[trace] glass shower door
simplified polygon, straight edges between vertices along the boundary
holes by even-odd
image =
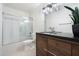
[[[31,19],[27,17],[27,18],[20,17],[19,19],[18,17],[12,16],[11,15],[3,14],[3,45],[10,44],[15,42],[23,41],[28,39],[32,39],[32,36],[31,33],[32,33],[32,20]],[[28,18],[28,19],[27,19]]]
[[[32,34],[33,30],[32,27],[33,23],[32,25],[32,19],[30,18],[25,17],[24,20],[23,19],[20,23],[20,38],[25,40],[26,39],[32,39]]]

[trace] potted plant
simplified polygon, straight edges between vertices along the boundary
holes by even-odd
[[[74,36],[79,37],[79,11],[78,7],[75,7],[75,9],[70,8],[72,7],[65,6],[64,7],[72,12],[73,13],[69,14],[70,18],[72,19],[74,24],[73,23],[72,28]]]

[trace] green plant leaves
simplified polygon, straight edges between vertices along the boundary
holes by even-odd
[[[75,10],[77,21],[79,24],[79,11],[78,7],[75,7]]]
[[[64,7],[72,11],[72,12],[76,11],[71,8],[72,7],[65,6]]]
[[[72,12],[72,15],[69,14],[70,18],[73,20],[74,24],[79,24],[79,11],[78,7],[75,7],[75,9],[70,8],[72,7],[65,6],[64,7]]]
[[[74,24],[76,23],[74,18],[70,13],[69,15],[72,20],[73,20]]]

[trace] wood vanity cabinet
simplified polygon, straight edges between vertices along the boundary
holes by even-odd
[[[79,56],[79,44],[72,43],[72,41],[70,41],[62,39],[56,37],[43,35],[39,34],[41,35],[37,34],[36,37],[36,55],[39,56]]]

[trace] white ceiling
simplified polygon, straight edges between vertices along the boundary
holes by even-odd
[[[9,7],[21,10],[26,12],[27,10],[29,12],[40,8],[42,5],[42,7],[46,5],[48,3],[4,3],[4,5]]]

